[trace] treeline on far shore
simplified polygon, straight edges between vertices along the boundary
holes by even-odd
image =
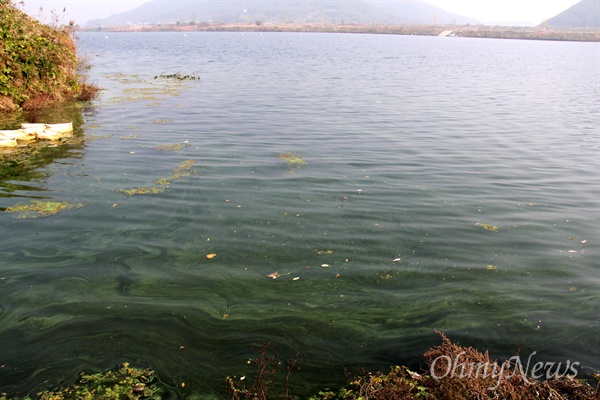
[[[317,24],[287,24],[267,23],[257,22],[250,24],[213,24],[197,22],[166,24],[134,24],[126,26],[109,27],[99,26],[87,26],[81,27],[81,31],[126,32],[156,32],[179,31],[190,32],[194,31],[217,32],[313,32],[328,33],[355,33],[409,35],[436,36],[443,35],[463,37],[508,39],[539,40],[600,42],[600,30],[590,28],[554,28],[541,26],[533,27],[519,27],[476,25],[399,25]]]

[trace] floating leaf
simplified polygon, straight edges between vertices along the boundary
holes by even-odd
[[[208,259],[212,259],[216,257],[218,255],[215,253],[209,253],[211,254],[207,254],[206,257]]]
[[[486,268],[488,270],[496,270],[496,266],[492,265],[487,265]]]
[[[271,278],[273,279],[277,279],[279,277],[279,273],[276,271],[272,273],[267,276]]]

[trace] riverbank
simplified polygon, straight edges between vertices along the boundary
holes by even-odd
[[[598,390],[582,379],[577,379],[576,363],[561,370],[562,364],[537,363],[530,372],[517,355],[502,363],[491,359],[488,352],[483,353],[471,347],[464,347],[452,342],[443,333],[438,332],[442,340],[440,345],[432,347],[422,356],[428,367],[418,372],[399,366],[393,366],[389,372],[373,372],[363,371],[355,376],[349,375],[349,381],[344,387],[333,390],[326,388],[310,396],[310,400],[409,399],[431,398],[440,399],[477,398],[482,399],[540,399],[589,400],[598,399]],[[170,388],[161,381],[156,372],[151,369],[130,367],[128,362],[113,369],[99,373],[81,373],[78,382],[68,387],[38,393],[39,400],[114,399],[158,399],[174,396],[186,398],[194,397],[184,382],[178,382],[179,389]],[[268,343],[255,346],[259,353],[257,357],[248,361],[249,367],[255,370],[243,376],[230,376],[226,377],[228,397],[233,400],[282,398],[291,400],[299,397],[293,394],[292,384],[294,372],[299,371],[303,355],[292,357],[286,362],[274,352],[274,344]],[[22,398],[0,393],[0,400],[21,400]],[[591,374],[593,378],[598,379],[598,374]]]
[[[410,35],[464,37],[533,40],[570,41],[600,42],[600,31],[595,29],[579,28],[567,29],[532,27],[507,27],[501,26],[467,25],[462,26],[454,25],[356,25],[306,24],[308,25],[291,24],[257,23],[253,24],[214,24],[201,23],[179,24],[143,24],[115,27],[81,27],[81,31],[126,32],[166,32],[171,31],[182,32],[293,32],[346,33]]]

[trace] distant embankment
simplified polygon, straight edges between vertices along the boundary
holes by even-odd
[[[600,33],[597,29],[581,28],[569,28],[511,27],[475,25],[456,26],[452,25],[327,25],[309,24],[305,25],[293,24],[198,24],[133,25],[122,27],[83,27],[82,30],[93,31],[134,32],[177,31],[236,32],[311,32],[334,33],[359,33],[436,36],[443,32],[448,31],[453,32],[450,36],[488,38],[538,40],[600,42]]]

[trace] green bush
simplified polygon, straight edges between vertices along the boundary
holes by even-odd
[[[20,109],[36,109],[53,102],[75,99],[88,100],[95,95],[98,89],[83,82],[77,74],[78,62],[76,45],[73,36],[76,25],[72,22],[65,26],[55,27],[42,24],[18,9],[12,0],[0,0],[0,112]]]

